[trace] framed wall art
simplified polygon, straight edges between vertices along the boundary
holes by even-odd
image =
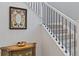
[[[9,10],[9,18],[10,16],[9,23],[9,28],[12,29],[26,29],[27,27],[27,10],[22,8],[14,7],[10,7]]]

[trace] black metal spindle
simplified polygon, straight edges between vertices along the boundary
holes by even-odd
[[[48,6],[47,8],[47,30],[48,28]]]
[[[38,15],[40,16],[39,10],[40,12],[39,7],[40,7],[39,4],[41,3],[36,3],[38,4],[37,7],[38,7],[37,10]],[[42,2],[41,4],[43,4]],[[42,8],[42,5],[41,6]],[[42,11],[42,13],[43,13],[43,12]]]
[[[38,15],[40,16],[41,15],[40,8],[41,7],[39,2],[38,4]],[[42,3],[41,2],[41,4],[42,4]],[[41,9],[42,9],[43,8],[41,8]]]
[[[65,26],[66,30],[65,37],[65,53],[67,53],[67,19],[65,19]]]
[[[36,10],[36,2],[34,2],[34,10],[37,15]]]
[[[44,5],[44,10],[43,11],[45,16],[44,17],[45,22],[44,20],[45,24],[46,27],[47,22],[46,24],[47,18],[46,19],[47,13],[47,8],[45,4]]]
[[[37,7],[36,11],[38,16],[39,16],[38,13],[38,2],[36,2],[36,6],[37,4],[36,9]]]
[[[45,26],[45,5],[43,3],[43,23]]]
[[[54,21],[53,28],[54,26],[53,30],[55,31],[53,31],[56,37],[56,11],[54,11]]]
[[[36,9],[36,3],[34,1],[33,5],[33,9],[35,13],[36,11],[35,12]]]
[[[35,7],[36,3],[34,1],[33,6],[33,7],[34,13],[36,8]]]
[[[36,3],[36,12],[38,16],[37,9],[37,1]]]
[[[43,2],[42,5],[42,22],[46,27],[45,23],[46,19],[45,21],[44,12],[45,6]],[[39,10],[38,8],[38,12],[39,14]],[[39,6],[38,7],[39,9]]]
[[[35,13],[36,11],[36,3],[34,1],[33,5],[33,9]]]
[[[59,15],[59,45],[60,43],[60,13]]]
[[[51,11],[51,35],[52,33],[52,16],[53,18],[52,13],[52,8]]]
[[[50,24],[50,8],[48,6],[48,19],[49,31],[50,32],[51,25]]]
[[[53,9],[53,26],[52,24],[53,28],[53,38],[54,36],[54,30],[55,18],[55,11]]]
[[[47,25],[47,6],[45,4],[45,11],[46,15],[45,18],[46,22],[45,20],[46,27]]]
[[[42,2],[42,24],[44,24],[44,4]]]
[[[62,15],[62,49],[63,47],[63,24],[64,26],[63,21],[64,19]]]
[[[76,26],[74,24],[74,56],[76,56]]]
[[[51,30],[51,19],[50,8],[49,9],[49,23],[50,27],[49,25],[50,29],[49,27],[49,33]]]
[[[46,15],[45,19],[46,19],[45,23],[46,25],[45,26],[47,27],[47,18],[48,20],[47,13],[47,6],[45,4],[46,11]]]
[[[50,29],[50,33],[51,31],[51,25],[52,27],[51,22],[51,8],[49,9],[50,13],[50,17],[49,15],[50,21],[50,26],[51,24]]]
[[[52,27],[51,22],[51,9],[49,7],[49,23],[50,27],[49,32],[51,32],[51,25]]]
[[[57,11],[56,13],[56,42],[57,40]]]
[[[71,57],[71,22],[69,22],[69,54]]]
[[[32,3],[30,1],[30,9],[32,7]]]
[[[37,2],[37,13],[39,17],[39,2]],[[42,9],[42,2],[41,4],[41,9]],[[42,11],[42,10],[41,10],[41,11]]]

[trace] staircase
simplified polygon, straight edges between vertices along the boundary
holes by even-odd
[[[76,55],[76,43],[75,45],[76,39],[76,24],[72,19],[68,17],[58,10],[47,3],[41,2],[40,3],[36,2],[30,2],[26,4],[28,5],[28,7],[32,10],[41,18],[42,18],[42,24],[45,28],[46,26],[46,28],[49,32],[55,39],[56,41],[64,51],[62,52],[65,53],[65,55],[74,56]]]

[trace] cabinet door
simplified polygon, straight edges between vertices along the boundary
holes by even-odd
[[[14,56],[32,56],[32,49],[31,48],[29,49],[25,49],[17,51],[15,51],[11,52],[11,55]]]
[[[5,50],[1,50],[1,56],[9,56],[9,52]]]

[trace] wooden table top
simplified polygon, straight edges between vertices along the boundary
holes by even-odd
[[[1,49],[9,51],[14,51],[19,50],[26,49],[34,47],[34,45],[32,44],[26,44],[25,46],[21,47],[20,47],[16,45],[9,46],[0,48]]]

